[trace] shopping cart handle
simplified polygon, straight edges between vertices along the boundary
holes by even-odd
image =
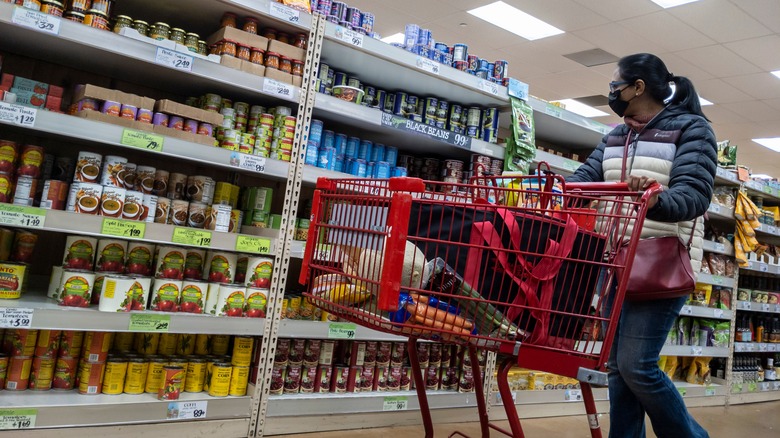
[[[566,192],[576,191],[589,192],[629,192],[628,184],[623,182],[597,182],[575,183],[566,182],[565,185]]]

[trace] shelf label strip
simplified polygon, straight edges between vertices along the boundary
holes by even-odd
[[[34,127],[37,114],[37,110],[34,108],[30,108],[19,105],[0,102],[0,122],[8,123],[30,128]]]
[[[135,332],[158,332],[165,333],[169,332],[171,316],[163,314],[131,313],[130,316],[130,320],[128,330]]]
[[[156,152],[163,152],[164,137],[160,135],[156,135],[146,132],[129,129],[124,129],[121,138],[120,143],[124,145]]]
[[[338,26],[335,32],[335,38],[353,46],[363,48],[363,35],[355,31]]]
[[[482,79],[478,81],[477,88],[489,94],[497,96],[499,93],[499,84],[486,80]]]
[[[265,173],[266,158],[264,157],[252,155],[236,152],[232,152],[230,158],[230,164],[235,167],[242,169],[260,173]]]
[[[179,227],[175,227],[172,237],[172,242],[182,244],[203,247],[210,247],[211,243],[212,233],[209,231],[200,230],[196,229]]]
[[[416,60],[416,66],[420,69],[429,73],[436,75],[440,75],[440,70],[441,64],[432,60],[418,56]]]
[[[0,409],[0,430],[10,430],[31,429],[35,427],[38,410],[36,409]]]
[[[409,120],[392,114],[382,113],[381,125],[416,134],[421,135],[450,144],[454,146],[470,150],[472,147],[472,138],[446,130]]]
[[[125,238],[132,238],[143,239],[145,235],[145,229],[146,225],[144,222],[105,218],[104,218],[102,223],[101,234]]]
[[[299,11],[283,5],[283,4],[273,1],[271,1],[270,4],[269,14],[274,17],[286,22],[298,24],[300,20],[300,15]]]
[[[236,251],[241,252],[259,254],[271,254],[271,239],[250,236],[238,235],[236,241]]]
[[[46,216],[46,210],[38,208],[18,206],[10,204],[0,204],[0,224],[5,225],[40,229],[44,228]]]
[[[32,327],[32,324],[34,309],[26,308],[0,308],[0,328],[9,328],[28,329]]]
[[[18,25],[31,28],[43,32],[55,35],[59,34],[61,19],[55,16],[37,11],[20,7],[19,7],[14,10],[12,22]]]
[[[356,324],[352,323],[330,323],[328,327],[328,339],[342,339],[351,340],[355,338],[356,334]]]
[[[263,83],[263,92],[270,95],[281,97],[281,98],[292,99],[293,95],[293,86],[273,79],[268,78],[264,78]]]
[[[391,396],[383,398],[383,411],[403,411],[408,409],[408,397],[402,396]]]
[[[194,401],[192,402],[172,402],[168,404],[167,411],[167,419],[204,419],[207,415],[207,411],[208,401]]]
[[[158,47],[155,58],[155,63],[176,69],[191,72],[193,63],[193,57],[179,52],[161,47]]]

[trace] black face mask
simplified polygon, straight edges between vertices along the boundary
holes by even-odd
[[[608,98],[608,103],[610,107],[619,117],[623,117],[629,105],[630,101],[625,101],[620,98],[622,92],[625,88],[623,90],[619,90],[609,93]]]

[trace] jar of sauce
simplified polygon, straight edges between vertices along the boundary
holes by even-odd
[[[266,52],[264,62],[266,68],[280,69],[280,54],[273,52]]]
[[[237,28],[237,15],[233,13],[227,12],[223,14],[221,21],[220,28],[228,27]]]
[[[149,37],[156,40],[163,40],[170,39],[171,29],[169,25],[162,22],[158,22],[153,24],[149,32]]]
[[[115,19],[113,30],[114,33],[119,33],[122,28],[131,27],[133,26],[133,21],[131,17],[124,15],[118,15]]]
[[[92,0],[91,5],[91,9],[99,10],[108,16],[110,16],[111,8],[113,0]]]
[[[306,50],[307,46],[307,35],[304,33],[298,33],[296,36],[293,46]]]
[[[147,22],[142,20],[134,20],[132,26],[139,34],[143,36],[147,36],[149,31],[149,26]]]
[[[185,36],[186,34],[184,30],[179,28],[173,28],[171,30],[169,39],[174,42],[184,45],[185,40]]]
[[[79,12],[73,11],[67,11],[63,16],[65,19],[79,23],[83,23],[85,18],[85,14]]]
[[[222,41],[222,45],[221,55],[224,55],[236,57],[237,55],[237,44],[235,41],[226,39]]]
[[[91,0],[70,0],[68,10],[71,12],[76,12],[82,14],[86,14],[91,7]]]
[[[304,64],[302,61],[296,60],[292,60],[292,75],[302,77],[303,75]]]
[[[289,34],[283,32],[279,32],[276,39],[280,42],[287,44],[290,44],[290,38]]]
[[[103,30],[109,30],[109,22],[108,15],[98,10],[94,9],[90,9],[85,15],[83,23],[85,25]]]
[[[237,52],[236,57],[242,60],[249,61],[250,61],[251,55],[251,50],[250,46],[239,44],[237,44]]]
[[[259,48],[254,47],[251,49],[251,53],[250,62],[251,62],[255,64],[262,65],[264,64],[264,56],[265,52],[264,50]]]
[[[282,56],[280,56],[279,69],[280,70],[286,73],[292,74],[292,60],[289,58]]]
[[[53,0],[44,0],[41,6],[40,11],[54,16],[62,17],[65,9],[63,3]]]
[[[185,41],[184,44],[190,51],[198,53],[198,47],[199,35],[195,33],[187,33],[185,37]]]
[[[198,46],[197,53],[198,53],[206,57],[209,53],[209,48],[206,42],[202,40],[199,40],[198,43],[197,48]]]
[[[277,32],[275,29],[271,28],[264,28],[262,36],[270,40],[276,40],[277,38]]]
[[[257,18],[251,17],[246,17],[244,21],[243,31],[252,34],[257,35],[258,31],[258,22]]]

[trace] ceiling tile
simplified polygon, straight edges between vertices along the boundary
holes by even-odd
[[[714,45],[706,47],[686,50],[675,52],[677,55],[695,65],[720,77],[725,77],[741,75],[760,72],[762,70],[721,45]]]
[[[702,107],[703,112],[711,121],[715,125],[722,123],[737,123],[746,122],[749,120],[722,105],[713,105],[713,106]]]
[[[670,72],[671,72],[677,75],[688,77],[696,83],[699,81],[711,79],[715,77],[716,72],[707,70],[699,66],[695,63],[684,57],[673,53],[663,53],[657,55],[663,60]]]
[[[587,7],[602,16],[614,21],[643,15],[657,11],[662,8],[649,1],[604,0],[595,1],[593,0],[574,0]]]
[[[649,41],[645,38],[627,28],[614,24],[609,24],[580,30],[573,32],[576,35],[586,41],[619,57],[634,53],[642,52],[659,53],[664,52],[663,48],[659,45]]]
[[[714,40],[706,36],[692,27],[682,22],[666,11],[661,11],[621,21],[620,24],[643,37],[660,45],[667,51],[674,51],[706,46],[715,44]]]
[[[747,101],[724,104],[724,107],[733,112],[750,121],[757,122],[776,120],[780,119],[780,110],[775,109],[763,102],[753,100],[755,101]]]
[[[711,38],[721,43],[741,40],[770,34],[773,33],[759,22],[727,0],[707,0],[692,3],[683,7],[670,8],[667,11]]]
[[[746,12],[752,17],[776,33],[780,33],[780,20],[777,18],[780,17],[780,3],[776,0],[751,0],[749,1],[743,1],[735,2],[736,6]]]
[[[712,80],[698,81],[694,81],[694,85],[699,95],[717,104],[721,104],[742,101],[751,100],[751,96],[720,79],[710,79]]]
[[[728,48],[757,66],[767,71],[780,70],[780,36],[775,35],[760,37],[723,44]],[[780,22],[780,13],[777,17]]]
[[[757,99],[769,99],[780,98],[780,80],[769,73],[758,73],[747,75],[724,78],[723,80],[731,85]]]
[[[762,101],[771,107],[780,110],[780,98],[776,98],[774,99],[770,99],[764,100]]]

